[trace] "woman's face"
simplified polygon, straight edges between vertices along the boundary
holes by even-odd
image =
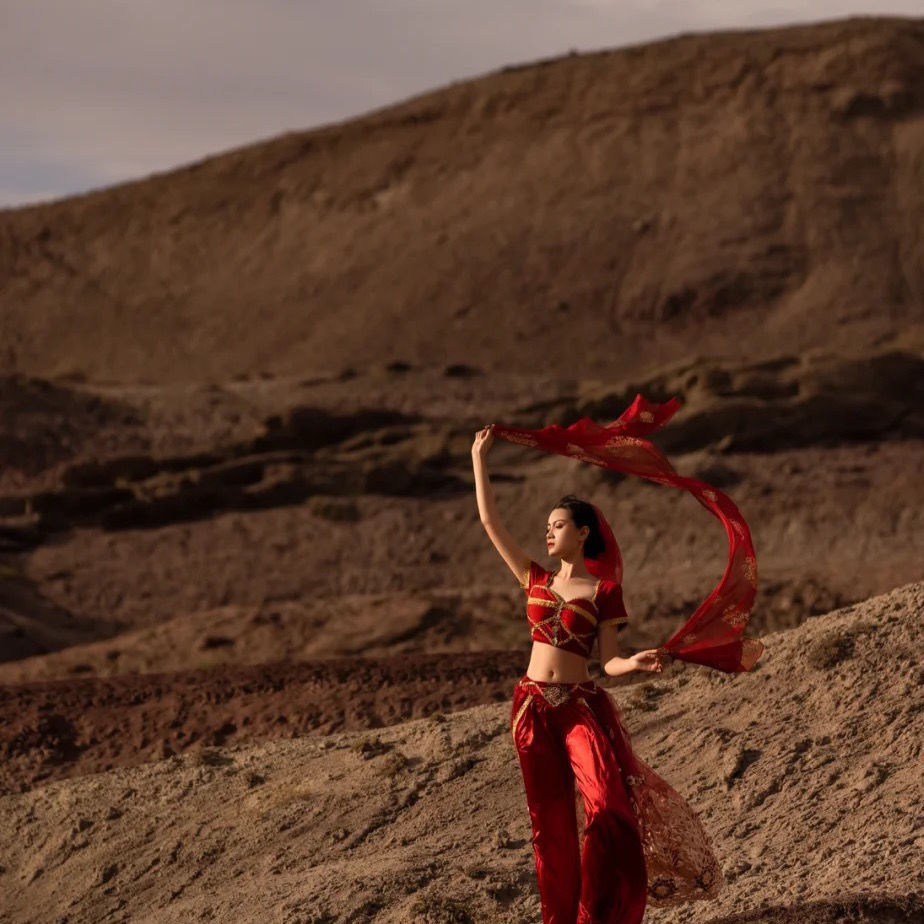
[[[552,510],[547,523],[546,535],[548,554],[566,558],[571,557],[581,549],[582,541],[589,533],[589,527],[577,528],[568,509],[560,507]]]

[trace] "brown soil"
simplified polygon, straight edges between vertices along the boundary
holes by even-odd
[[[447,714],[435,701],[427,715],[386,728],[201,749],[136,766],[44,784],[0,800],[0,879],[7,918],[23,924],[67,919],[68,924],[94,924],[100,920],[280,922],[468,922],[480,924],[534,924],[540,917],[526,804],[510,731],[510,703],[487,704]],[[907,922],[921,919],[920,743],[924,730],[921,664],[924,583],[916,583],[765,637],[767,656],[747,675],[726,675],[679,663],[657,679],[612,691],[625,716],[636,751],[693,803],[713,841],[728,883],[716,900],[647,912],[649,924],[825,924],[844,921]]]

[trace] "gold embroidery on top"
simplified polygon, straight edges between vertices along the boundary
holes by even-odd
[[[530,597],[528,603],[545,607],[554,608],[554,612],[549,616],[532,624],[532,632],[538,630],[543,637],[550,644],[556,647],[560,647],[573,639],[589,656],[596,633],[596,621],[592,620],[594,627],[586,632],[572,630],[562,622],[562,610],[566,605],[588,616],[582,608],[577,608],[565,601],[555,602],[542,598]],[[567,637],[559,642],[558,636],[563,631]]]
[[[600,621],[600,625],[615,625],[624,624],[628,622],[628,616],[621,616],[617,617],[611,617]]]
[[[584,616],[593,626],[597,625],[598,621],[597,617],[592,613],[583,607],[579,607],[573,604],[569,604],[568,606],[571,610]]]
[[[584,655],[589,657],[597,630],[598,617],[586,607],[578,605],[577,601],[588,602],[596,608],[596,601],[603,578],[597,581],[591,598],[577,597],[566,599],[550,585],[555,573],[548,573],[544,583],[537,583],[529,588],[527,607],[531,604],[555,610],[547,617],[531,624],[531,635],[537,630],[545,641],[555,647],[561,647],[572,641],[576,641]],[[587,620],[592,626],[591,631],[583,632],[570,629],[562,620],[562,610],[566,607]],[[558,602],[534,595],[534,590],[538,587],[548,591],[557,598]],[[560,633],[567,635],[565,639],[559,640]]]
[[[518,724],[525,710],[533,698],[535,694],[528,694],[521,704],[513,720],[511,728],[511,734],[515,745],[516,739],[515,737]]]
[[[560,602],[556,605],[560,607],[566,606],[576,612],[584,616],[595,626],[598,620],[590,611],[583,607],[576,605],[574,601],[587,599],[582,597],[574,598],[571,600],[566,600],[548,585],[544,585],[546,589],[557,596]]]
[[[532,561],[531,559],[526,562],[525,567],[521,571],[521,578],[519,582],[522,588],[526,589],[528,585]]]
[[[573,609],[584,615],[596,626],[597,618],[582,607],[578,607],[574,605],[577,600],[588,600],[588,598],[579,596],[574,598],[566,599],[557,591],[551,586],[551,582],[554,578],[556,572],[550,575],[545,584],[540,585],[557,597],[562,603],[568,605]],[[589,602],[596,607],[596,601],[603,578],[597,580],[592,596],[589,598]]]

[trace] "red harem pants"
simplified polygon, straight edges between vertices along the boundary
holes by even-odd
[[[539,682],[524,675],[515,687],[511,715],[511,730],[522,771],[532,828],[532,839],[544,924],[639,924],[646,909],[647,877],[640,831],[624,776],[627,771],[620,756],[622,738],[609,694],[592,680],[579,683]],[[585,820],[583,846],[579,848],[574,784],[576,780],[583,799]]]

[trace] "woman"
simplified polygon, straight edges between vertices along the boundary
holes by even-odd
[[[621,559],[609,526],[597,507],[568,494],[551,512],[545,529],[549,555],[560,559],[559,567],[550,572],[529,557],[500,522],[484,461],[493,438],[491,426],[477,433],[472,449],[478,509],[486,531],[527,595],[527,613],[533,644],[528,668],[514,690],[510,727],[522,771],[533,834],[532,838],[544,924],[633,924],[642,920],[647,901],[713,896],[721,883],[721,875],[696,814],[669,785],[634,756],[628,734],[613,698],[590,678],[587,663],[594,640],[599,640],[599,659],[604,673],[615,676],[638,670],[659,672],[670,655],[665,649],[646,649],[626,658],[619,655],[618,633],[628,621],[621,593]],[[574,789],[575,780],[584,800],[584,844],[579,847]]]

